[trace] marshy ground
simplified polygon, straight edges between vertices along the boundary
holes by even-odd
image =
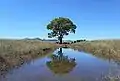
[[[18,67],[22,64],[24,64],[24,63],[33,59],[42,57],[53,52],[54,50],[60,46],[61,47],[63,46],[64,48],[64,45],[57,45],[53,43],[49,43],[35,40],[0,40],[0,73],[4,72],[2,71],[7,71],[9,69],[14,67]],[[98,57],[99,57],[112,60],[117,61],[119,65],[120,57],[120,40],[97,40],[95,41],[85,41],[77,43],[67,45],[67,47],[71,48],[75,50],[82,51],[89,53]],[[119,75],[115,76],[108,75],[107,79],[110,79],[105,81],[119,81],[120,79],[119,80]],[[47,64],[56,62],[56,60],[52,62],[48,62]],[[52,70],[54,68],[53,66]],[[58,64],[57,65],[58,67]]]
[[[92,54],[93,55],[98,56],[96,57],[101,57],[102,58],[116,61],[116,63],[120,64],[120,40],[96,40],[94,41],[86,41],[73,44],[69,46],[69,47],[79,51],[84,51]],[[117,73],[119,74],[115,75],[110,72],[109,75],[105,76],[104,81],[120,81],[120,76],[119,71],[120,70],[116,71],[116,73],[119,72]]]
[[[25,62],[26,62],[32,59],[39,57],[41,57],[55,50],[57,46],[55,44],[47,43],[41,41],[29,40],[0,40],[0,71],[5,71],[13,67],[18,67]]]
[[[70,45],[71,48],[81,51],[89,52],[90,53],[100,57],[111,59],[120,61],[120,40],[97,40],[93,41],[86,41],[77,43]]]

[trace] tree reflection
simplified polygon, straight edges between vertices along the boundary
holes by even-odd
[[[54,72],[56,74],[64,74],[68,73],[73,70],[73,69],[76,65],[75,58],[68,58],[68,56],[64,56],[62,50],[62,48],[60,48],[60,49],[57,53],[59,54],[53,54],[51,57],[51,61],[49,61],[46,63],[49,69],[53,71],[51,72]]]

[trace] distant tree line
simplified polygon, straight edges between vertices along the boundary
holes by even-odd
[[[84,39],[82,40],[68,41],[64,42],[62,43],[64,44],[69,44],[81,42],[87,41]],[[59,44],[59,42],[55,42],[58,44]]]
[[[87,41],[85,39],[83,40],[79,40],[73,41],[73,43],[82,42]]]
[[[58,40],[54,39],[46,39],[34,38],[29,39],[31,38],[26,38],[23,40],[34,40],[47,41],[45,42],[49,41],[48,42],[54,41],[52,42],[59,44],[60,42]],[[69,44],[81,42],[87,41],[85,39],[81,40],[83,39],[79,40],[72,41],[72,40],[63,41],[62,45],[63,44]]]

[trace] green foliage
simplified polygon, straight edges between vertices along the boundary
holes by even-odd
[[[58,54],[52,54],[51,57],[51,61],[46,62],[46,64],[51,71],[56,74],[66,74],[72,71],[73,69],[76,65],[76,63],[75,58],[69,58],[69,57],[64,55],[62,51],[62,48],[60,48],[60,50],[56,53]]]
[[[51,21],[47,26],[48,31],[49,30],[53,30],[52,31],[51,33],[48,33],[48,37],[50,38],[54,37],[58,37],[58,41],[59,40],[62,38],[63,38],[64,35],[69,35],[69,33],[75,33],[76,26],[71,20],[67,18],[59,17],[60,18],[56,18]]]

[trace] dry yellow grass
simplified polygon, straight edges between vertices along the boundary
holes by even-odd
[[[69,47],[71,47],[75,49],[87,52],[91,53],[95,55],[103,57],[112,59],[116,60],[120,60],[120,40],[97,40],[93,41],[87,41],[73,44]]]
[[[56,45],[52,43],[48,43],[36,40],[0,40],[0,71],[4,70],[8,70],[6,69],[13,67],[17,65],[18,66],[24,63],[25,62],[30,60],[39,56],[40,57],[45,55],[51,51],[56,50],[54,49],[58,47]]]
[[[0,55],[3,54],[1,55],[8,54],[12,54],[18,52],[20,54],[28,52],[32,50],[32,51],[36,50],[40,50],[46,48],[54,48],[54,45],[50,43],[46,43],[41,41],[36,41],[38,40],[34,41],[36,40],[0,40]]]

